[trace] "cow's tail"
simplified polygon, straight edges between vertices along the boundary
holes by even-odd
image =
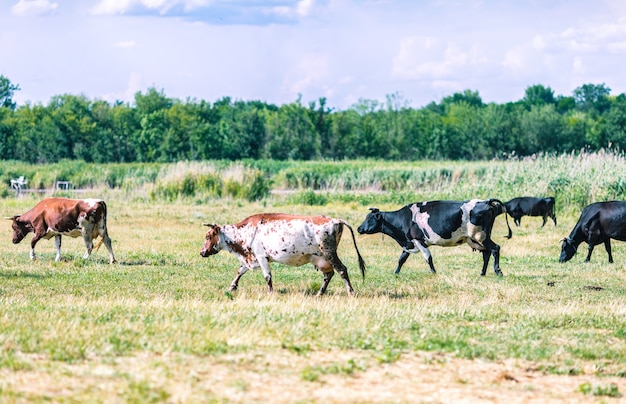
[[[504,203],[501,201],[497,199],[490,199],[486,201],[489,205],[495,207],[495,208],[499,208],[502,210],[497,214],[501,213],[505,213],[505,218],[508,230],[508,235],[504,237],[508,239],[512,238],[512,231],[509,224],[508,219],[508,212]]]
[[[365,277],[365,272],[366,270],[365,263],[361,255],[357,245],[354,232],[351,226],[344,220],[340,219],[341,222],[350,230],[352,237],[354,246],[357,253],[359,263],[359,267],[362,275],[363,280]]]

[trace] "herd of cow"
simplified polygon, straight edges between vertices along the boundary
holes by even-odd
[[[483,264],[481,275],[485,276],[490,257],[494,256],[494,270],[497,275],[502,275],[499,265],[500,247],[490,238],[495,218],[504,212],[508,231],[507,238],[511,238],[512,232],[508,222],[509,214],[518,227],[522,216],[541,216],[543,220],[542,228],[550,216],[556,226],[557,221],[554,211],[554,198],[520,197],[504,203],[497,199],[461,201],[432,201],[412,203],[398,210],[385,212],[371,207],[364,221],[357,229],[360,234],[384,233],[394,239],[402,249],[395,272],[399,272],[411,253],[422,253],[432,272],[436,273],[429,246],[455,246],[467,243],[471,248],[483,252]],[[200,254],[204,258],[224,250],[236,255],[241,264],[229,290],[236,290],[241,276],[251,269],[261,269],[267,282],[269,291],[273,291],[270,261],[297,267],[309,263],[323,273],[324,279],[318,294],[324,294],[336,270],[341,276],[349,294],[353,293],[347,269],[336,253],[345,226],[349,229],[358,258],[361,275],[365,277],[365,264],[357,245],[353,229],[345,220],[322,216],[306,216],[271,213],[252,215],[238,223],[229,225],[203,224],[209,227]],[[30,232],[34,233],[31,243],[30,258],[35,260],[35,246],[40,239],[55,237],[56,261],[61,259],[61,236],[83,237],[87,249],[83,258],[88,258],[94,248],[93,240],[100,237],[96,251],[103,241],[109,252],[110,263],[116,262],[107,228],[107,206],[102,199],[89,199],[46,198],[26,213],[6,218],[12,220],[13,243],[17,244]],[[582,242],[588,243],[588,262],[595,246],[604,243],[610,262],[613,262],[610,239],[626,241],[626,201],[595,202],[584,208],[578,221],[568,237],[562,239],[560,262],[571,260]]]

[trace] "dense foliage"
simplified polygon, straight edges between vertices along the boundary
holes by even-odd
[[[608,148],[620,151],[626,149],[626,95],[613,96],[605,84],[585,84],[575,90],[571,96],[555,96],[553,90],[542,85],[529,86],[522,100],[504,104],[484,103],[478,92],[468,90],[445,97],[422,108],[411,108],[399,93],[388,95],[385,103],[363,99],[347,110],[333,110],[323,98],[304,106],[300,100],[279,106],[260,101],[240,101],[225,97],[213,103],[191,99],[183,101],[167,97],[162,90],[150,88],[144,93],[138,91],[132,104],[89,99],[84,96],[67,94],[52,97],[47,105],[28,103],[17,107],[12,98],[19,87],[0,74],[0,159],[39,163],[49,163],[67,159],[91,162],[169,162],[182,161],[258,159],[290,160],[377,158],[390,160],[420,160],[424,159],[479,160],[509,155],[526,156],[541,152],[558,153],[584,149],[592,151]]]

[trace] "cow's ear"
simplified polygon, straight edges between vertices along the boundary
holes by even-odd
[[[378,213],[380,211],[379,208],[375,207],[370,207],[369,210],[373,213]]]
[[[221,232],[220,231],[220,226],[216,224],[207,223],[203,223],[203,226],[206,226],[213,230],[217,233]]]

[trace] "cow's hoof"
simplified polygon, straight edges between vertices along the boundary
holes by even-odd
[[[238,285],[232,285],[230,286],[228,291],[231,292],[232,292],[236,291],[238,287],[236,286]]]
[[[496,275],[501,277],[502,275],[503,277],[503,273],[500,271],[496,271]]]

